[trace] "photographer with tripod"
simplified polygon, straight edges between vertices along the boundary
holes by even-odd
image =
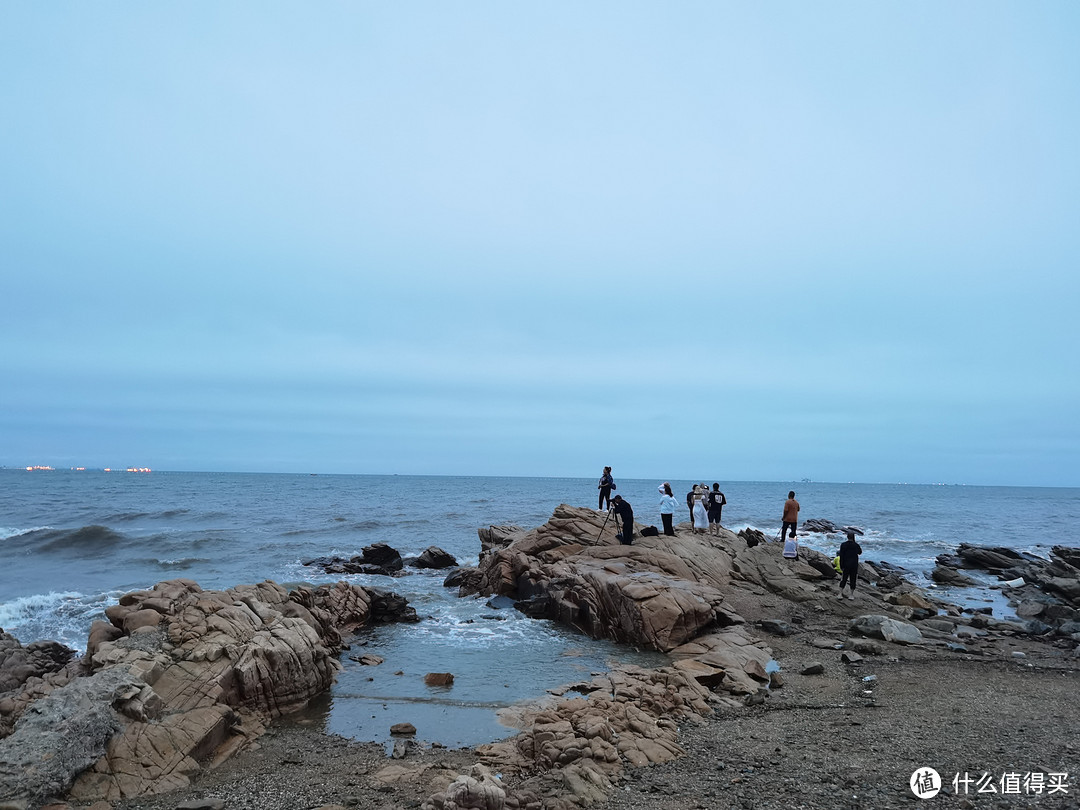
[[[634,517],[631,505],[618,494],[612,498],[609,515],[614,512],[616,519],[616,528],[618,532],[620,520],[622,524],[621,533],[616,533],[616,537],[623,545],[628,545],[632,543],[634,531]]]

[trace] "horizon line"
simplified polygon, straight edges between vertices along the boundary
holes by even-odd
[[[39,473],[52,472],[95,472],[153,474],[188,474],[331,476],[448,478],[512,478],[568,480],[591,480],[592,476],[496,474],[484,473],[461,474],[457,473],[424,473],[308,472],[251,470],[203,470],[157,469],[144,466],[107,467],[103,466],[0,465],[0,471],[14,471]],[[720,483],[778,484],[786,486],[799,485],[803,486],[819,484],[834,485],[945,486],[958,487],[1057,489],[1076,489],[1080,487],[1071,485],[1025,484],[975,484],[960,482],[906,481],[835,481],[804,479],[718,479]],[[666,479],[656,478],[625,477],[618,480],[631,481],[647,481],[658,480],[699,482],[692,478],[670,477]]]

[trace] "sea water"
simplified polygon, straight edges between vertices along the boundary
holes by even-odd
[[[82,651],[90,624],[123,593],[182,576],[210,590],[270,579],[283,584],[332,582],[341,578],[302,563],[319,556],[355,556],[367,545],[383,541],[409,557],[434,544],[453,555],[461,565],[476,565],[480,551],[477,528],[496,524],[541,525],[560,502],[596,508],[596,478],[467,477],[4,470],[0,470],[0,627],[25,643],[50,638]],[[660,656],[608,642],[592,641],[549,622],[531,620],[511,609],[492,608],[481,598],[459,598],[442,584],[446,572],[416,571],[400,577],[349,575],[358,584],[389,588],[405,596],[423,619],[417,624],[383,626],[366,631],[342,657],[344,669],[320,710],[326,730],[360,739],[387,740],[391,723],[412,721],[424,739],[450,745],[471,745],[508,735],[497,719],[498,710],[543,696],[548,689],[606,670],[615,660],[654,664]],[[934,558],[963,542],[1013,548],[1046,557],[1054,544],[1067,545],[1080,513],[1079,489],[870,484],[720,482],[728,501],[722,523],[734,531],[750,526],[775,537],[788,490],[794,489],[802,506],[800,519],[819,518],[862,528],[863,558],[901,565],[928,587]],[[659,524],[657,480],[617,480],[618,492],[632,504],[638,524]],[[991,605],[998,616],[1006,607],[991,588],[943,593],[964,603]],[[802,533],[802,544],[833,555],[842,537]],[[426,672],[452,672],[453,687],[433,688],[422,684]],[[362,666],[356,659],[368,651],[386,659],[381,666]],[[693,482],[670,481],[680,502]],[[688,509],[676,521],[689,520]]]

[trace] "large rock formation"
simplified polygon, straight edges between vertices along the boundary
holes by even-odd
[[[818,597],[818,583],[836,577],[828,557],[808,549],[801,550],[799,560],[784,560],[775,544],[763,543],[749,548],[744,538],[722,529],[719,537],[704,538],[679,531],[676,536],[636,537],[632,546],[619,545],[602,514],[590,509],[560,505],[546,525],[510,535],[503,547],[494,546],[482,559],[474,582],[481,593],[514,596],[529,615],[556,619],[589,634],[664,651],[672,650],[711,629],[741,624],[743,619],[723,606],[723,591],[734,579],[753,583],[796,602]]]
[[[373,603],[393,603],[393,594],[372,592],[343,582],[289,592],[272,581],[207,592],[190,580],[172,580],[122,597],[91,630],[86,656],[59,669],[19,670],[27,676],[13,686],[16,670],[8,667],[3,684],[10,687],[0,700],[0,799],[39,801],[66,795],[77,801],[112,800],[161,792],[186,785],[204,762],[223,759],[260,733],[268,720],[300,708],[330,686],[340,666],[336,657],[343,645],[342,633],[351,633],[374,617]],[[41,659],[43,650],[31,644],[23,656],[5,639],[6,660]]]
[[[456,807],[534,807],[567,808],[591,805],[609,793],[622,768],[663,762],[682,754],[677,738],[679,724],[712,713],[715,706],[738,707],[749,695],[760,700],[770,684],[770,649],[749,632],[743,618],[726,604],[725,596],[733,587],[776,594],[797,604],[822,597],[822,585],[834,575],[826,557],[805,549],[795,561],[784,560],[779,544],[762,543],[750,548],[745,537],[722,530],[720,537],[706,537],[679,530],[675,537],[636,537],[630,546],[619,545],[601,513],[561,504],[547,523],[532,530],[490,531],[477,571],[454,577],[463,595],[473,591],[515,598],[517,608],[535,617],[556,620],[593,635],[670,653],[671,664],[653,669],[623,666],[566,688],[588,696],[558,699],[554,704],[525,711],[511,723],[522,729],[518,737],[479,747],[479,772],[465,775],[423,804],[432,810]],[[537,795],[510,790],[491,774],[550,774],[542,778],[562,784],[541,801]]]

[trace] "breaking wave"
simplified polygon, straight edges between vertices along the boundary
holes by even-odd
[[[42,541],[37,546],[38,550],[46,552],[73,552],[90,555],[105,549],[112,549],[126,543],[128,539],[125,535],[101,525],[91,525],[72,530],[47,530],[37,533]]]

